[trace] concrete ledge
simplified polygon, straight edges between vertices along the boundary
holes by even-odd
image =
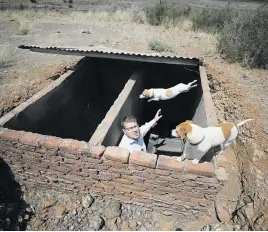
[[[108,147],[107,147],[104,153],[104,158],[106,159],[110,159],[115,161],[119,161],[123,163],[128,163],[129,155],[130,155],[128,150],[123,148],[112,146]]]
[[[205,67],[200,66],[199,68],[202,87],[203,92],[204,104],[207,120],[207,126],[211,126],[217,124],[217,117],[214,104],[212,99],[209,86]]]
[[[45,95],[53,89],[58,86],[74,72],[69,70],[58,78],[58,79],[54,81],[46,87],[30,98],[25,102],[21,104],[17,107],[8,113],[4,116],[0,118],[0,126],[2,126],[12,118],[24,110],[30,105],[32,104]]]

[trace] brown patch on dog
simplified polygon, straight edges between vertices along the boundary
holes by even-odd
[[[190,124],[192,123],[190,123],[186,121],[187,122],[184,122],[180,124],[176,127],[176,131],[179,136],[183,139],[185,138],[187,134],[192,132],[192,126]]]
[[[169,97],[173,97],[173,92],[169,89],[167,90],[166,91],[166,96]]]
[[[146,89],[145,89],[142,94],[147,97],[151,96],[150,95],[150,90]]]
[[[225,139],[228,139],[229,138],[231,134],[231,129],[235,126],[231,123],[221,123],[217,125],[217,127],[221,127],[222,132]]]

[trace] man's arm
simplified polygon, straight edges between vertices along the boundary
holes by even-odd
[[[140,127],[140,131],[143,137],[144,137],[151,128],[157,123],[155,119],[151,120],[151,121],[146,123],[142,126]]]
[[[160,116],[161,110],[162,109],[158,110],[154,118],[154,119],[149,122],[145,123],[146,124],[140,127],[140,131],[143,137],[144,136],[145,136],[150,129],[154,126],[155,126],[157,122],[162,116],[161,114]]]

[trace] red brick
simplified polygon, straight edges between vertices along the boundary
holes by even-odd
[[[64,152],[77,153],[79,153],[82,146],[82,142],[77,140],[69,139],[62,139],[61,143],[59,145],[59,149]]]
[[[70,172],[70,169],[68,167],[58,166],[54,165],[56,166],[50,166],[50,169],[55,170],[62,173],[66,174]]]
[[[167,204],[174,204],[172,203],[176,200],[168,195],[159,196],[155,195],[154,195],[152,198],[153,200],[163,202]]]
[[[139,198],[136,196],[132,198],[132,202],[135,204],[136,203],[142,203],[147,205],[150,204],[151,205],[152,204],[152,200],[151,199],[143,198]]]
[[[185,171],[184,170],[184,162],[185,161],[181,162],[176,161],[176,157],[165,156],[163,155],[159,155],[157,164],[157,168],[162,169],[173,170],[181,172]]]
[[[110,168],[111,173],[112,172],[124,174],[131,175],[131,172],[129,170],[121,169],[114,168]]]
[[[36,148],[36,150],[35,151],[42,154],[51,155],[56,155],[56,150],[47,149],[43,148]]]
[[[120,176],[120,174],[108,172],[100,172],[99,177],[100,180],[105,180],[103,181],[108,180],[114,180],[115,178],[119,178]]]
[[[129,184],[133,182],[125,179],[120,178],[118,179],[117,179],[114,181],[125,184]]]
[[[178,193],[178,190],[176,189],[171,188],[167,187],[156,187],[156,190],[163,191],[161,192],[174,193]]]
[[[79,160],[76,160],[71,158],[67,158],[63,157],[63,162],[69,164],[75,164],[81,166],[83,166],[84,163]]]
[[[129,155],[129,151],[126,149],[118,147],[112,146],[108,147],[107,147],[103,155],[105,159],[107,159],[117,161],[124,163],[128,163]]]
[[[114,199],[128,203],[131,203],[131,198],[127,196],[121,195],[114,195],[113,197]]]
[[[0,139],[6,140],[9,141],[18,142],[20,138],[25,132],[21,131],[17,131],[8,129],[6,130],[1,134],[0,135]]]
[[[138,195],[138,197],[147,198],[151,198],[152,196],[152,194],[144,192],[132,190],[132,194],[134,194],[136,198]]]
[[[121,187],[121,185],[117,184],[115,186],[115,190],[122,193],[131,193],[132,190],[126,189],[125,187]]]
[[[213,176],[214,174],[214,166],[213,164],[209,162],[194,164],[193,165],[192,160],[187,160],[186,163],[187,172],[190,173],[197,174],[195,175],[209,176]]]
[[[157,155],[144,152],[132,152],[130,155],[129,162],[132,163],[139,165],[148,167],[153,168],[157,167],[156,166]]]
[[[147,168],[143,167],[133,164],[129,164],[128,167],[128,169],[134,172],[137,171],[143,171]]]
[[[118,168],[123,168],[127,167],[127,164],[119,163],[121,162],[108,161],[104,161],[103,164],[108,166],[112,166]]]
[[[93,174],[97,174],[97,169],[93,169],[83,168],[82,171],[88,173],[92,175]]]
[[[88,186],[87,189],[88,189],[95,192],[100,192],[100,193],[104,191],[103,188],[99,188],[94,186]]]
[[[41,146],[46,148],[49,149],[53,149],[58,150],[59,146],[60,142],[61,144],[62,139],[57,137],[51,136],[47,136],[41,140],[40,143]]]
[[[170,174],[170,172],[163,170],[156,169],[155,172],[157,175],[165,176],[169,176]]]
[[[140,183],[144,181],[146,179],[137,176],[123,175],[125,174],[121,175],[122,178],[136,182],[140,182]]]
[[[145,187],[140,187],[142,186],[136,187],[138,186],[130,185],[123,184],[120,186],[131,190],[143,191],[147,188]]]
[[[20,137],[19,141],[23,144],[39,147],[39,143],[42,137],[42,135],[34,133],[28,132],[26,132]]]
[[[96,187],[106,189],[114,189],[115,188],[113,184],[111,185],[109,185],[109,182],[105,182],[107,183],[98,183],[94,185]]]
[[[72,172],[76,175],[79,176],[88,177],[89,175],[89,173],[85,172]]]
[[[105,147],[103,146],[96,146],[90,145],[87,143],[82,143],[82,145],[80,149],[80,151],[84,156],[88,156],[99,159],[101,158],[105,150]]]

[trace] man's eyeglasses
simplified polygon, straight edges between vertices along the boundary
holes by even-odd
[[[137,125],[127,128],[123,128],[128,131],[133,130],[138,128],[138,125]]]

